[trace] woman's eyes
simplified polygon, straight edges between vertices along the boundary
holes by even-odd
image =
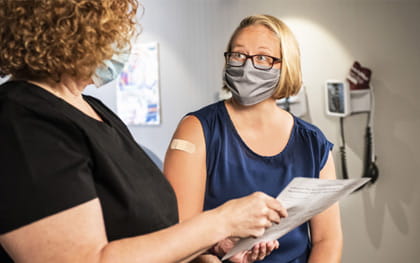
[[[257,55],[256,58],[256,60],[261,61],[267,61],[268,60],[268,56],[262,55]]]
[[[234,53],[231,55],[235,58],[241,58],[242,59],[246,57],[244,54],[240,53]]]

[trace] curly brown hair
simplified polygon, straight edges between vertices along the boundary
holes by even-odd
[[[131,37],[135,34],[136,24],[136,13],[139,5],[136,0],[0,0],[0,76],[11,75],[16,78],[21,79],[41,80],[48,79],[59,81],[64,73],[83,79],[87,79],[91,77],[96,69],[103,61],[112,57],[116,50],[121,49],[130,44]]]

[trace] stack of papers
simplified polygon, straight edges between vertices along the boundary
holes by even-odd
[[[224,256],[222,260],[227,259],[240,252],[251,249],[257,243],[275,240],[281,237],[290,231],[307,221],[315,215],[323,211],[332,205],[340,199],[346,196],[366,183],[370,180],[370,178],[335,180],[330,180],[309,178],[297,177],[292,180],[288,185],[277,197],[277,198],[287,210],[289,217],[282,218],[280,224],[274,224],[269,228],[267,228],[263,236],[256,238],[248,238],[242,239]]]

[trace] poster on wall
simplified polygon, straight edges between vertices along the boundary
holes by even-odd
[[[123,120],[126,125],[160,125],[160,100],[159,85],[158,42],[153,42],[145,44],[133,44],[129,59],[117,82],[117,115]]]

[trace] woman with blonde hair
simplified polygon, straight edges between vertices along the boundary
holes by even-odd
[[[230,201],[216,208],[179,223],[176,198],[171,187],[159,170],[137,144],[122,121],[97,99],[81,94],[92,78],[103,81],[109,80],[110,63],[115,52],[128,46],[135,29],[135,19],[138,5],[136,0],[0,0],[0,76],[8,75],[12,78],[0,87],[0,262],[60,263],[91,262],[140,262],[144,263],[187,262],[228,236],[260,236],[266,227],[286,215],[284,208],[274,199],[263,193],[254,193],[246,197]]]
[[[290,29],[281,20],[269,15],[256,15],[244,18],[232,35],[225,52],[224,87],[232,93],[232,98],[212,104],[189,114],[180,122],[166,155],[164,166],[164,173],[174,188],[178,200],[180,220],[185,220],[219,205],[228,200],[246,195],[255,191],[261,191],[276,197],[295,176],[326,179],[335,179],[335,171],[331,151],[332,145],[318,128],[296,117],[277,106],[276,100],[297,94],[302,84],[299,47]],[[285,263],[341,262],[342,238],[338,203],[330,208],[314,217],[308,222],[298,227],[279,239],[280,247],[262,262]],[[247,252],[229,259],[233,262],[244,262],[264,259]],[[226,252],[234,243],[230,238],[219,243],[213,250],[216,254]],[[269,248],[270,244],[260,244],[260,246]]]

